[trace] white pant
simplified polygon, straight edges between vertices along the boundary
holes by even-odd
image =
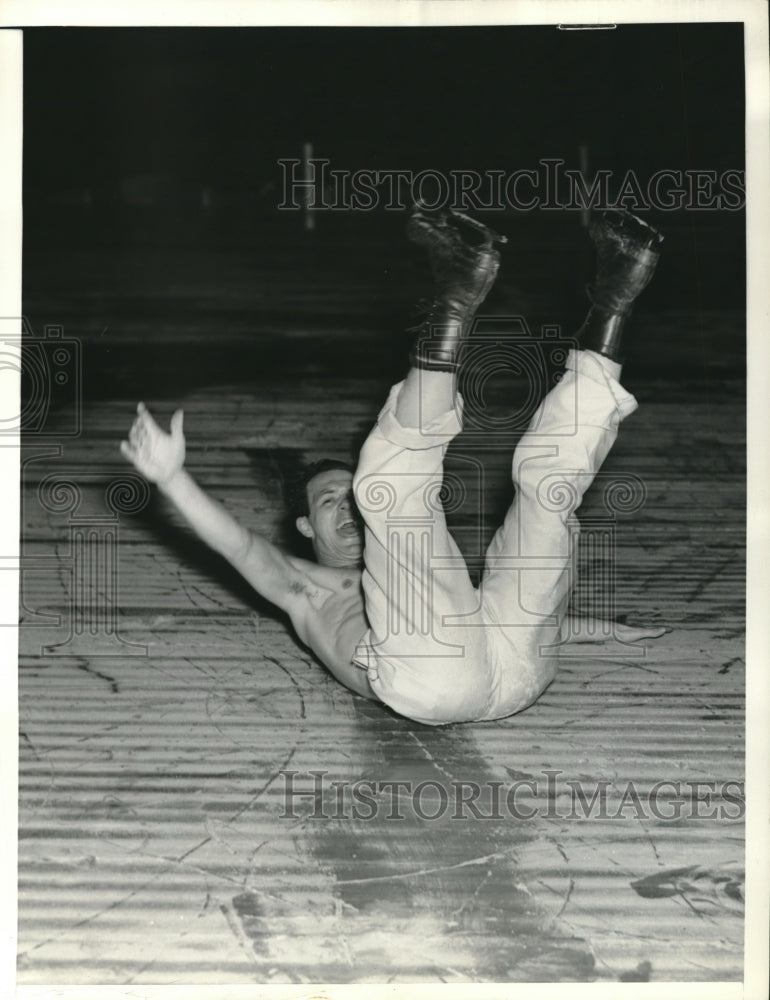
[[[401,714],[428,725],[502,718],[531,705],[553,679],[557,666],[556,646],[572,588],[574,547],[579,531],[574,513],[615,440],[620,421],[636,408],[636,402],[610,374],[611,366],[591,351],[570,351],[563,379],[545,397],[513,454],[514,502],[488,549],[480,588],[473,587],[462,555],[448,531],[439,495],[447,446],[461,429],[462,399],[458,396],[457,407],[421,428],[402,427],[394,412],[402,384],[394,386],[363,448],[354,480],[356,501],[365,523],[364,588],[369,628],[356,651],[354,662],[366,669],[371,687],[380,699]]]

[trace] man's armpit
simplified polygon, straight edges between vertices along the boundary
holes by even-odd
[[[306,581],[305,576],[290,557],[265,538],[250,532],[248,542],[239,558],[231,560],[233,565],[249,584],[263,597],[284,609],[303,598]]]
[[[301,577],[290,580],[289,591],[291,598],[306,604],[314,611],[320,611],[324,605],[334,594],[333,589],[320,586],[307,577]]]
[[[297,578],[290,580],[288,588],[289,592],[293,595],[299,596],[304,595],[310,598],[310,593],[307,581]]]

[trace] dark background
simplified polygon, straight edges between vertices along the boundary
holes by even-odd
[[[742,24],[622,25],[611,31],[559,31],[555,26],[430,28],[34,29],[25,31],[24,308],[36,332],[46,323],[61,323],[85,344],[86,391],[134,395],[137,380],[177,378],[179,390],[272,364],[277,372],[297,360],[281,336],[300,327],[319,366],[327,359],[337,369],[365,355],[392,377],[404,363],[402,331],[415,295],[426,292],[424,264],[403,239],[404,215],[378,210],[320,214],[315,233],[304,232],[300,213],[276,210],[281,199],[279,158],[300,157],[303,141],[335,168],[533,170],[544,157],[561,157],[575,169],[580,143],[589,150],[591,169],[611,169],[616,182],[631,168],[643,182],[657,170],[742,170],[744,166],[744,85]],[[683,374],[744,375],[745,212],[683,210],[644,213],[667,234],[665,262],[645,298],[644,316],[658,318],[645,348],[635,348],[637,373],[659,374],[665,362]],[[500,281],[488,303],[493,312],[525,314],[531,324],[555,322],[575,330],[585,306],[583,288],[592,268],[592,254],[577,211],[487,213],[487,219],[510,237]],[[167,346],[168,338],[188,337],[199,345],[180,371]],[[141,367],[134,373],[129,345],[146,344]],[[355,330],[374,332],[363,352]]]
[[[560,155],[574,164],[577,144],[585,141],[599,162],[617,171],[633,168],[643,176],[659,168],[740,168],[743,156],[743,61],[741,24],[623,25],[612,31],[560,31],[555,26],[427,29],[291,28],[213,29],[44,29],[25,32],[26,170],[29,197],[92,186],[105,196],[127,176],[151,170],[180,186],[208,184],[225,189],[253,190],[260,182],[275,179],[277,158],[298,154],[305,139],[342,166],[352,157],[367,167],[525,167],[542,157]]]

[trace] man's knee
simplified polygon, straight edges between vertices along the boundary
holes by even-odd
[[[582,502],[583,493],[590,483],[592,476],[580,472],[574,455],[567,456],[535,453],[532,449],[516,448],[513,459],[512,476],[519,502],[545,516],[555,515],[562,521],[571,517]]]

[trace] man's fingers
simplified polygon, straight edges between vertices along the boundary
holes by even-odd
[[[137,407],[137,411],[138,415],[137,420],[149,431],[156,431],[159,429],[157,424],[150,412],[142,402]]]
[[[135,451],[129,443],[129,442],[124,440],[120,442],[120,451],[125,457],[131,461],[133,461],[135,455]]]
[[[183,434],[183,429],[184,411],[181,409],[177,409],[172,416],[170,424],[172,434],[179,435]]]
[[[138,448],[147,437],[147,430],[143,423],[138,419],[134,421],[134,422],[129,432],[129,441],[134,448]]]

